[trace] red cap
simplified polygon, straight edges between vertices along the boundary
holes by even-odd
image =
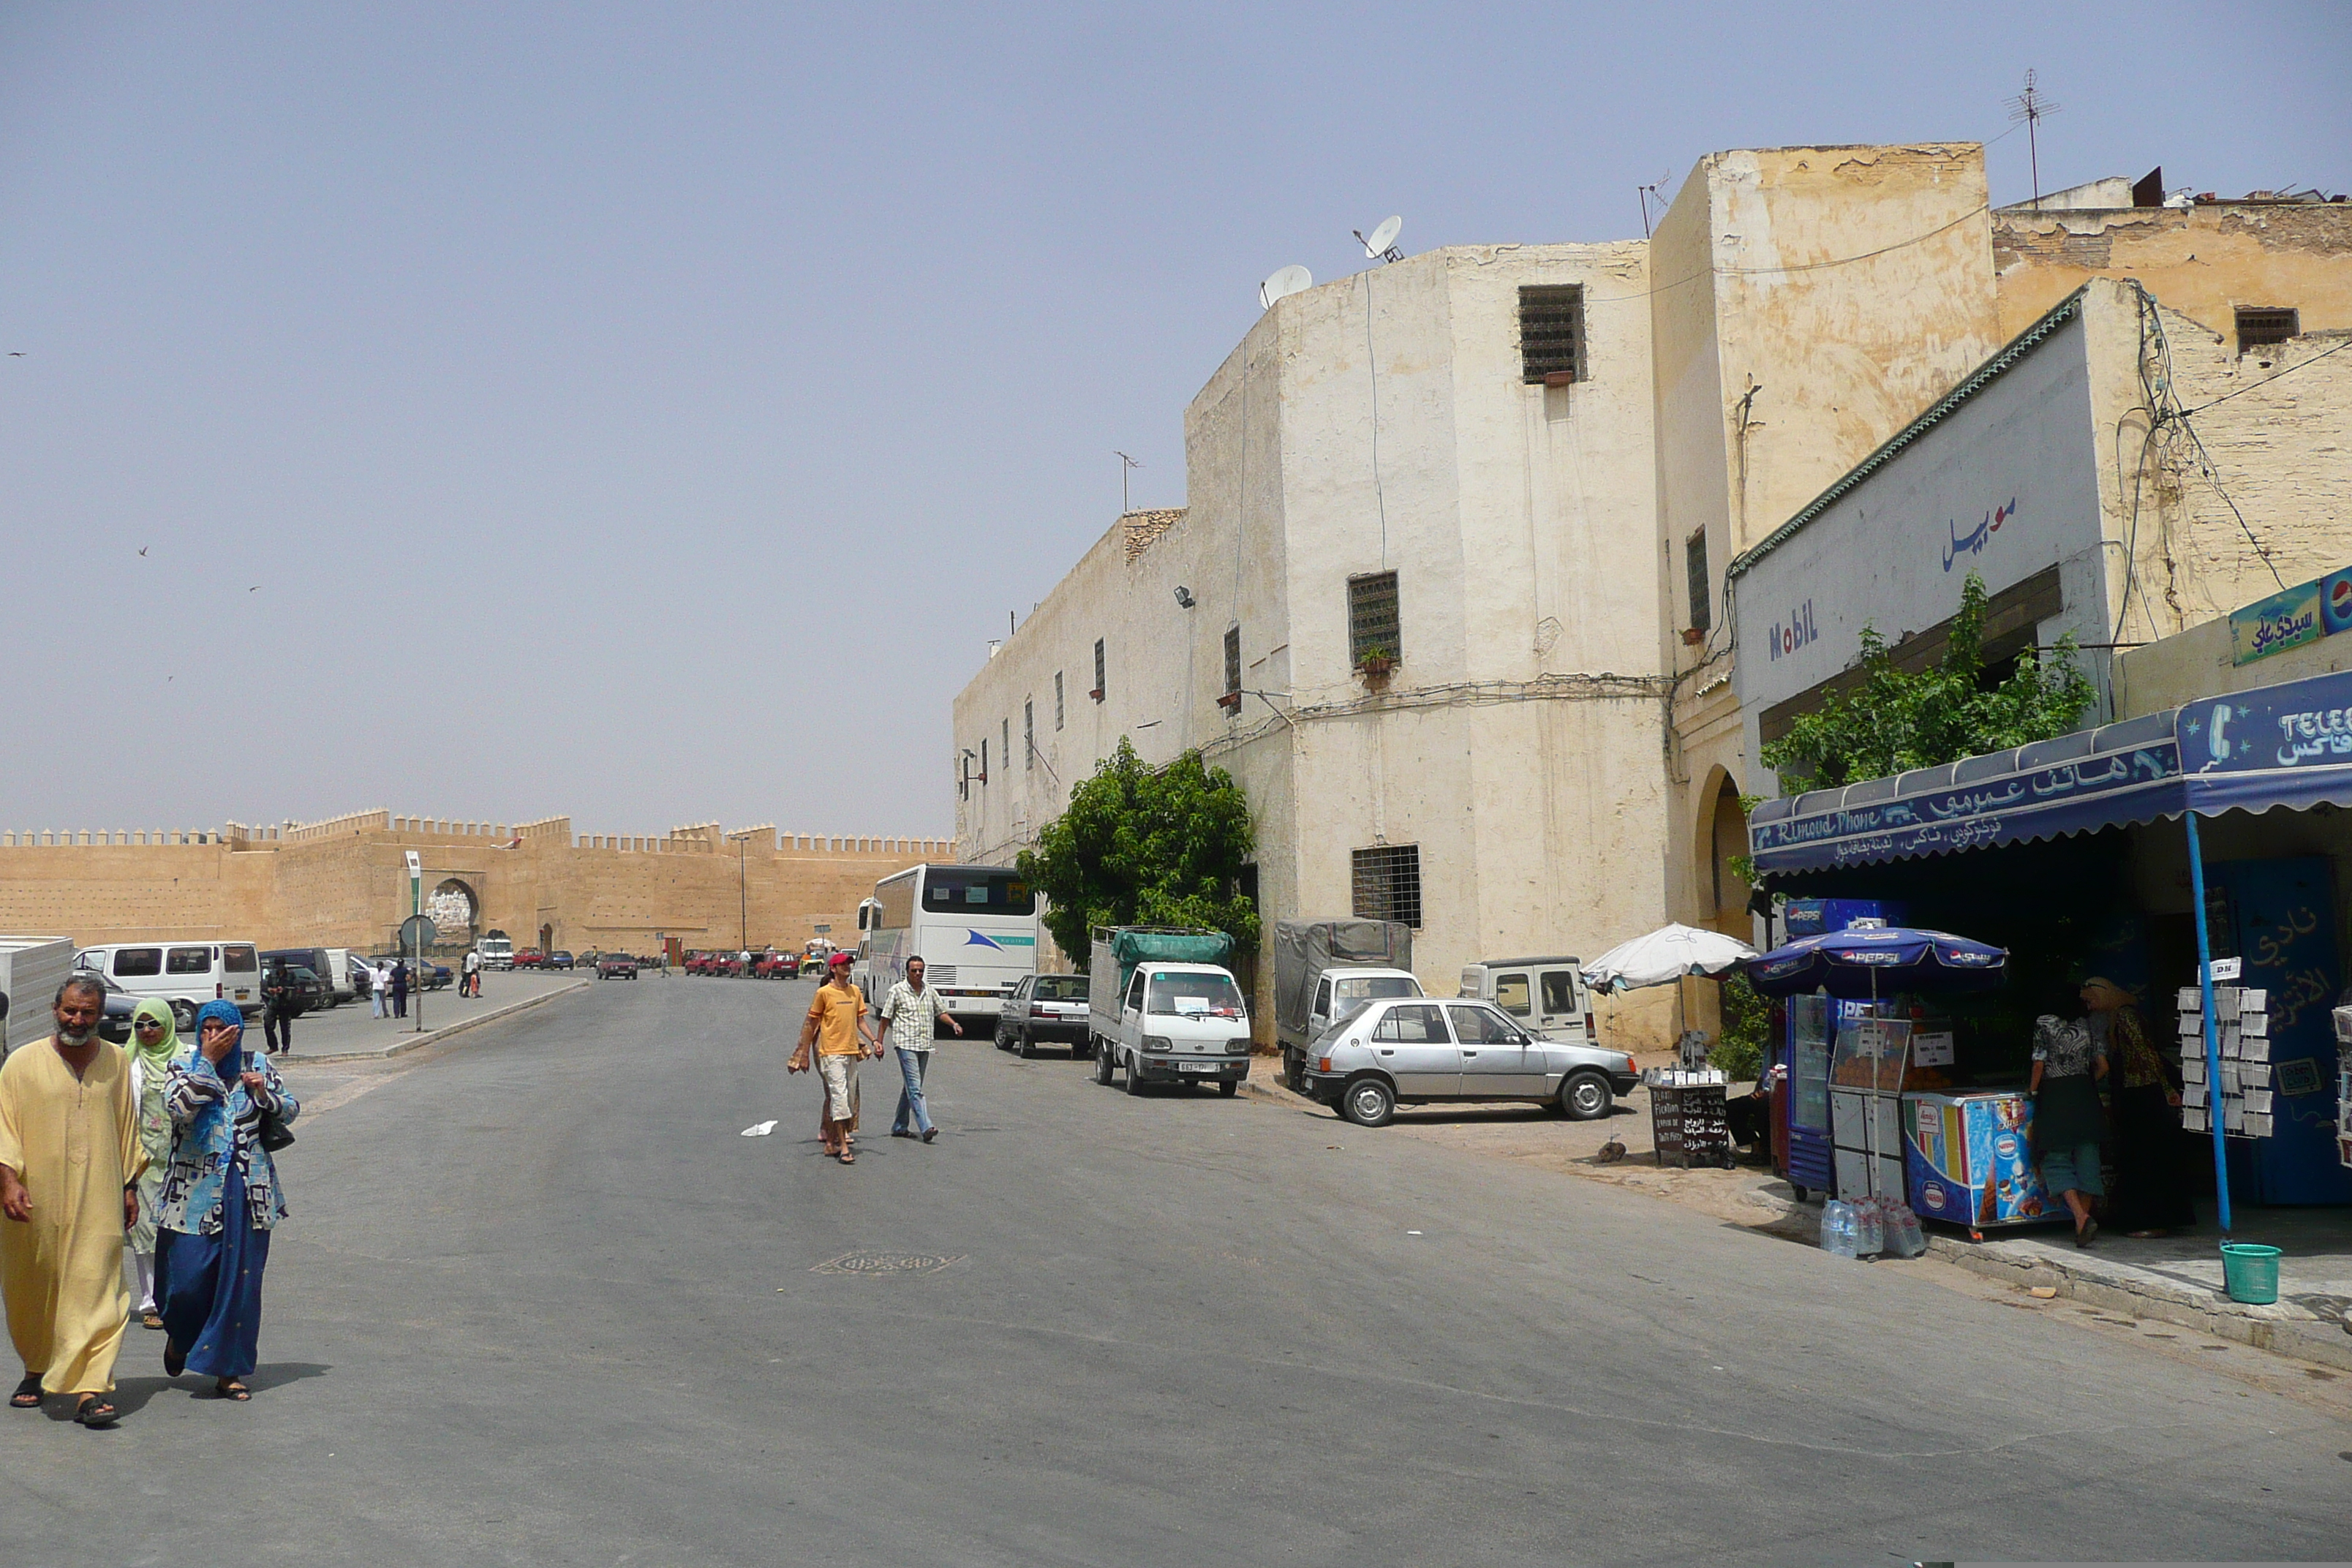
[[[835,966],[843,966],[850,964],[853,961],[850,955],[845,952],[836,952],[830,958],[830,963]]]

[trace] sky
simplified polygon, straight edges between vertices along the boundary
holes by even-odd
[[[0,779],[0,827],[214,827],[365,810],[508,823],[568,812],[576,832],[644,834],[708,820],[837,835],[951,832],[950,701],[1001,636],[1116,519],[1124,448],[1136,507],[1183,504],[1182,409],[1257,314],[1256,281],[1294,261],[1326,281],[1366,265],[1349,231],[1402,213],[1402,247],[1638,237],[1643,184],[1671,191],[1710,150],[1801,143],[1985,140],[1995,201],[2029,195],[2027,145],[2006,110],[2029,67],[2060,109],[2039,136],[2043,188],[2151,168],[2196,191],[2352,184],[2352,5],[1537,5],[845,6],[11,4],[0,8],[0,555],[11,594],[0,627],[16,739]]]

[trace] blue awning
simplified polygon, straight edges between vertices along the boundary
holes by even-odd
[[[1751,851],[1759,872],[1783,873],[1834,868],[2032,841],[2179,816],[2352,803],[2352,672],[2337,672],[2253,690],[2209,698],[2173,710],[1958,763],[1763,804],[1750,816]]]

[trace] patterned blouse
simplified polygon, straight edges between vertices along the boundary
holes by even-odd
[[[268,1111],[290,1123],[300,1109],[265,1055],[243,1052],[241,1066],[230,1068],[226,1083],[215,1065],[193,1047],[171,1063],[164,1100],[175,1129],[158,1218],[159,1226],[185,1234],[218,1235],[222,1227],[226,1176],[233,1163],[245,1180],[253,1228],[269,1231],[287,1213],[270,1153],[262,1148],[259,1138],[261,1116]],[[242,1070],[258,1070],[267,1080],[262,1090],[249,1095],[239,1076]]]
[[[2037,1018],[2031,1060],[2043,1064],[2045,1079],[2091,1076],[2095,1060],[2104,1055],[2095,1043],[2090,1026],[2083,1020],[2067,1020],[2046,1014]]]
[[[2142,1017],[2136,1007],[2125,1005],[2107,1013],[2092,1013],[2089,1020],[2094,1040],[2112,1060],[2120,1058],[2122,1084],[2126,1088],[2158,1086],[2173,1088],[2177,1068],[2169,1068],[2149,1042]]]

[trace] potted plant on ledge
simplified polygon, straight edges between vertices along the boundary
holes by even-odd
[[[1384,684],[1398,663],[1395,652],[1385,644],[1368,645],[1356,658],[1355,667],[1370,684],[1375,687]]]

